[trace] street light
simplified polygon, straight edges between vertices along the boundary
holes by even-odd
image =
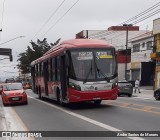
[[[128,46],[128,27],[134,26],[131,24],[123,24],[124,27],[126,27],[126,51],[125,56],[126,60],[125,65],[125,78],[127,81],[127,60]]]

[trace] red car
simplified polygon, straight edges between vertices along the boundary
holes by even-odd
[[[22,103],[26,104],[28,103],[27,96],[26,92],[25,92],[21,83],[4,83],[3,85],[2,83],[2,88],[0,90],[2,99],[4,106],[15,103]]]

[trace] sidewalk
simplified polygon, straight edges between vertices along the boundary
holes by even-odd
[[[139,94],[137,90],[137,94],[136,92],[135,94],[133,89],[133,97],[141,98],[146,99],[156,100],[155,99],[153,95],[154,91],[152,86],[143,86],[145,87],[140,87],[141,94],[140,92]]]
[[[5,129],[5,119],[3,107],[2,102],[0,102],[0,131],[4,131]]]

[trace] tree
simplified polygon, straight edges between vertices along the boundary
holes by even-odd
[[[41,41],[38,39],[36,43],[32,41],[29,43],[31,43],[31,47],[29,46],[28,46],[26,51],[22,53],[20,53],[18,57],[19,57],[18,62],[19,60],[18,68],[21,69],[23,74],[31,72],[30,71],[30,63],[36,59],[38,59],[40,57],[50,49],[51,47],[47,42],[46,38],[45,38]]]

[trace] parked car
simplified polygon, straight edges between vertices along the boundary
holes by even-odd
[[[160,100],[160,88],[159,88],[155,90],[154,93],[154,97],[156,100]]]
[[[133,85],[129,82],[125,80],[121,80],[123,81],[118,81],[118,94],[119,96],[123,94],[124,95],[128,95],[128,97],[131,97],[133,93]]]
[[[25,92],[23,87],[21,83],[5,83],[1,85],[3,86],[2,87],[0,93],[1,91],[1,95],[4,106],[11,104],[18,103],[22,103],[26,104],[28,103],[27,96],[26,92]]]

